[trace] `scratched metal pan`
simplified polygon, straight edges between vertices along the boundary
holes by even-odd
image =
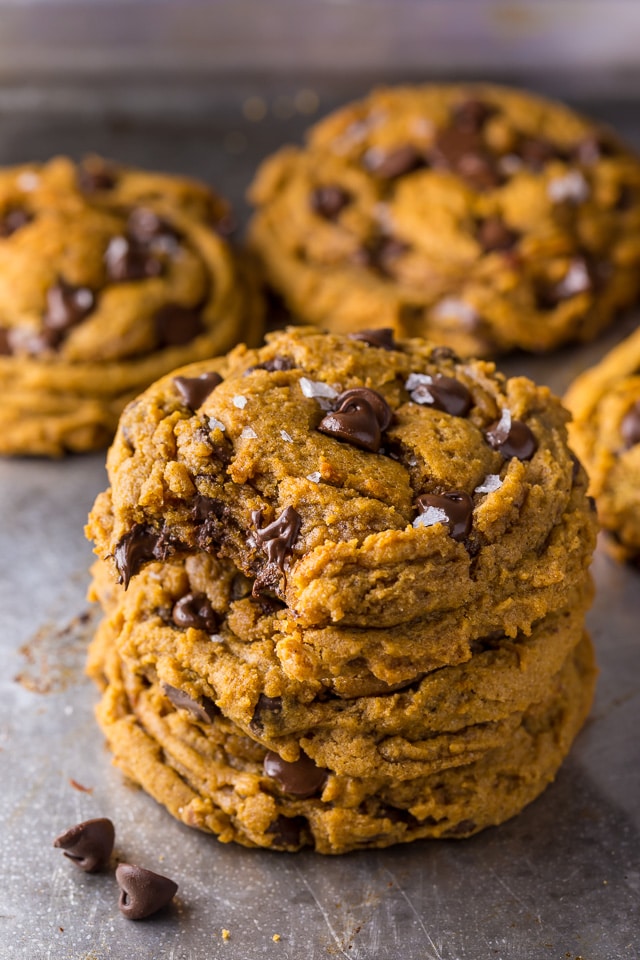
[[[593,564],[598,593],[589,619],[601,670],[594,711],[554,784],[515,820],[465,841],[420,842],[408,847],[325,858],[307,852],[287,856],[224,845],[180,825],[114,769],[92,716],[97,694],[83,675],[83,655],[96,619],[84,600],[91,553],[81,533],[86,513],[105,480],[102,454],[54,463],[27,460],[0,462],[0,641],[2,650],[0,691],[0,960],[199,960],[203,958],[305,960],[342,956],[351,960],[561,960],[630,960],[640,954],[640,835],[640,575],[613,562],[600,546]],[[316,93],[292,88],[271,101],[266,93],[267,114],[243,95],[212,103],[211,110],[196,112],[188,100],[171,115],[142,110],[134,119],[100,107],[99,97],[89,113],[70,97],[47,101],[47,91],[3,115],[0,163],[42,158],[57,152],[98,152],[124,160],[204,176],[239,203],[257,160],[285,140],[298,139],[316,104]],[[175,878],[181,888],[174,908],[152,920],[135,924],[120,916],[113,876],[81,874],[52,847],[52,839],[67,826],[94,816],[110,816],[116,824],[118,856]],[[546,358],[512,357],[502,365],[508,373],[527,373],[561,391],[571,378],[625,333],[620,326],[595,345]],[[640,143],[636,109],[603,102],[577,105],[613,124]],[[320,112],[358,91],[356,82],[341,91],[317,86]]]

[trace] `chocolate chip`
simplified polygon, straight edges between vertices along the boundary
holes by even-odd
[[[363,164],[367,170],[380,179],[390,180],[395,179],[425,165],[424,157],[413,145],[408,144],[395,149],[387,150],[377,147],[370,148],[363,157]]]
[[[33,220],[33,215],[21,207],[15,207],[7,210],[0,220],[0,237],[6,238],[10,236]]]
[[[473,501],[469,495],[461,491],[454,491],[443,495],[423,494],[417,498],[416,504],[420,513],[424,513],[430,508],[441,510],[446,514],[450,535],[454,540],[462,541],[469,535],[472,525]]]
[[[455,378],[439,374],[432,378],[431,384],[419,385],[411,392],[411,397],[415,402],[426,405],[458,417],[465,417],[473,405],[472,395],[465,385]]]
[[[178,885],[170,879],[138,866],[125,863],[120,863],[116,869],[116,880],[120,888],[119,908],[121,912],[127,919],[136,920],[145,918],[155,913],[167,905],[174,897],[178,889]]]
[[[477,99],[471,98],[456,105],[452,112],[452,118],[455,125],[458,129],[475,133],[479,133],[482,129],[488,118],[495,113],[495,108],[484,102]]]
[[[516,457],[521,460],[529,460],[535,452],[538,446],[535,436],[527,425],[522,421],[509,418],[507,423],[503,415],[501,419],[493,423],[485,432],[485,437],[490,446],[498,451],[506,458]]]
[[[328,775],[327,771],[320,768],[306,754],[301,753],[299,759],[293,762],[288,762],[282,759],[277,753],[269,751],[264,758],[264,771],[265,775],[277,781],[285,792],[292,795],[303,799],[320,794],[326,782]]]
[[[167,683],[162,682],[162,687],[164,694],[177,709],[184,709],[190,713],[203,723],[212,723],[216,717],[220,712],[214,701],[208,697],[203,697],[198,700],[193,699],[186,692]]]
[[[218,616],[212,606],[208,597],[202,593],[188,593],[175,603],[172,615],[174,623],[181,628],[191,627],[202,630],[208,633],[214,633],[218,626]]]
[[[485,251],[488,252],[511,249],[518,240],[519,234],[513,230],[509,229],[499,217],[492,217],[480,222],[478,228],[477,237],[479,242]]]
[[[251,723],[252,727],[255,725],[262,728],[264,716],[268,715],[272,718],[281,716],[283,707],[283,702],[281,697],[270,697],[261,693],[258,698],[254,711]]]
[[[480,190],[498,186],[500,179],[494,159],[487,152],[478,133],[472,130],[450,127],[441,131],[431,149],[430,155],[434,166],[455,171],[473,187]]]
[[[362,449],[376,453],[380,450],[382,432],[390,425],[393,415],[384,398],[378,393],[367,388],[355,388],[340,395],[336,400],[336,409],[322,419],[317,429],[324,434],[344,440]]]
[[[410,248],[408,244],[396,238],[376,235],[368,240],[365,244],[352,255],[352,262],[357,266],[364,267],[377,270],[384,275],[388,275],[392,273],[398,258],[405,254]]]
[[[53,846],[62,849],[65,856],[71,860],[82,870],[86,872],[95,872],[107,866],[113,850],[115,835],[114,825],[109,818],[97,818],[85,821],[72,827],[57,837],[53,842]]]
[[[320,216],[328,220],[335,220],[343,209],[350,204],[352,198],[350,193],[339,185],[333,184],[321,186],[313,190],[310,196],[310,204],[313,211]]]
[[[120,582],[127,590],[131,577],[135,576],[145,562],[163,558],[157,554],[162,551],[163,536],[151,527],[137,522],[118,542],[113,554],[116,567],[120,575]]]
[[[212,517],[221,518],[225,509],[223,502],[216,499],[200,494],[196,494],[191,500],[190,516],[196,522],[202,522]]]
[[[640,399],[630,409],[625,415],[620,426],[620,431],[627,450],[640,442]]]
[[[517,153],[528,167],[535,171],[540,171],[549,162],[554,159],[561,159],[562,155],[561,151],[549,141],[541,138],[524,138],[519,143]]]
[[[104,258],[108,279],[114,282],[124,282],[150,278],[159,276],[163,269],[162,264],[158,258],[145,247],[138,245],[133,239],[123,236],[117,236],[110,239]]]
[[[304,816],[287,817],[283,815],[279,815],[270,825],[265,832],[274,836],[273,845],[279,847],[299,847],[302,842],[304,833],[308,830],[308,822]]]
[[[606,278],[602,270],[602,280],[598,275],[598,269],[595,264],[585,257],[576,257],[571,262],[564,276],[558,281],[552,284],[542,280],[538,281],[535,291],[537,308],[543,310],[554,309],[558,304],[579,294],[597,288]]]
[[[290,358],[277,355],[275,357],[260,364],[247,368],[245,375],[249,374],[255,370],[265,370],[269,372],[276,372],[290,370],[296,366]]]
[[[256,528],[256,538],[259,544],[264,547],[269,563],[276,565],[282,570],[286,558],[297,538],[301,527],[301,518],[293,506],[287,506],[280,516],[270,524],[263,528],[259,526],[262,521],[262,511],[254,511],[251,516]]]
[[[460,822],[445,832],[444,836],[462,836],[471,833],[477,829],[476,823],[470,819],[465,819]]]
[[[399,808],[389,804],[379,803],[377,815],[389,820],[393,823],[404,823],[412,827],[418,826],[419,822],[416,817],[411,814],[409,810]]]
[[[117,181],[118,169],[115,165],[107,163],[98,158],[88,158],[78,167],[78,185],[83,192],[89,194],[113,189]]]
[[[213,390],[222,382],[222,378],[218,373],[211,371],[200,375],[197,377],[190,377],[178,376],[173,378],[173,382],[185,405],[195,411],[201,406]]]
[[[500,185],[501,180],[494,162],[485,152],[468,153],[461,157],[457,165],[457,172],[473,188],[480,191],[494,188]]]
[[[12,347],[11,343],[10,330],[0,326],[0,356],[10,356],[12,353]]]
[[[81,322],[91,313],[95,305],[95,297],[92,290],[84,286],[73,286],[62,279],[47,290],[47,309],[43,318],[44,325],[50,330],[62,333]]]
[[[367,344],[372,347],[384,349],[390,351],[399,349],[394,339],[394,332],[393,328],[378,328],[374,329],[366,329],[353,333],[349,334],[349,339],[365,342]]]
[[[451,348],[444,346],[437,346],[432,351],[430,357],[434,362],[439,362],[445,360],[450,360],[456,363],[460,363],[460,358]]]
[[[182,345],[190,342],[204,330],[200,310],[183,306],[179,304],[167,304],[156,312],[154,319],[157,342],[159,347]]]

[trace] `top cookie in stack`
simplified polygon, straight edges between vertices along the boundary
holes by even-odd
[[[633,302],[640,288],[640,164],[615,136],[562,106],[526,93],[486,84],[385,88],[330,115],[311,130],[305,148],[286,147],[264,163],[251,191],[257,209],[250,238],[262,261],[268,283],[283,297],[294,316],[339,333],[370,325],[371,316],[401,336],[421,336],[450,345],[463,355],[491,355],[517,347],[531,351],[549,351],[568,341],[588,341],[611,322],[618,309]]]
[[[62,157],[42,166],[30,165],[0,171],[0,385],[3,396],[0,438],[0,453],[53,455],[105,446],[111,438],[124,405],[151,382],[178,365],[224,352],[242,338],[255,343],[261,334],[261,314],[256,297],[219,229],[228,222],[228,206],[204,185],[191,180],[120,167],[93,157],[78,166]]]
[[[416,340],[396,341],[390,330],[365,331],[351,337],[295,329],[271,336],[259,352],[240,347],[226,357],[193,366],[161,379],[126,410],[107,461],[111,488],[97,498],[88,528],[100,557],[94,588],[108,615],[92,652],[92,672],[107,686],[99,717],[118,762],[181,819],[240,842],[293,849],[309,843],[327,853],[425,836],[466,835],[514,814],[551,780],[588,710],[595,675],[583,617],[591,595],[588,568],[595,537],[595,518],[585,494],[586,476],[566,447],[565,412],[549,391],[521,378],[506,380],[489,362],[460,360],[451,350]]]

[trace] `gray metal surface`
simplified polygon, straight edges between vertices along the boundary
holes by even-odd
[[[600,547],[595,558],[596,598],[589,620],[597,647],[601,672],[594,711],[555,783],[516,819],[467,841],[420,842],[408,847],[327,859],[310,853],[283,855],[224,846],[177,823],[142,792],[130,788],[113,766],[91,715],[97,694],[83,675],[84,651],[96,619],[84,620],[90,553],[81,529],[94,496],[105,484],[102,454],[59,462],[0,461],[0,650],[0,960],[218,960],[317,960],[331,956],[362,960],[635,960],[640,954],[640,575],[613,562]],[[140,113],[135,119],[106,109],[83,112],[84,100],[66,104],[42,89],[39,102],[56,102],[56,110],[45,112],[27,97],[25,110],[9,109],[3,117],[0,162],[95,150],[126,160],[203,175],[238,201],[257,159],[287,138],[296,137],[309,119],[295,109],[295,90],[256,89],[204,106],[201,88],[169,116]],[[133,924],[119,915],[115,882],[111,875],[84,876],[50,846],[64,828],[92,816],[110,816],[116,824],[118,856],[173,877],[181,887],[174,908],[152,920]],[[502,365],[509,373],[527,372],[559,390],[625,332],[622,325],[598,343],[582,350],[566,350],[552,359],[515,357]],[[637,140],[631,114],[601,101],[594,110]],[[251,124],[241,115],[244,93],[265,98],[267,120]],[[320,89],[322,109],[329,107],[339,94],[331,87]]]

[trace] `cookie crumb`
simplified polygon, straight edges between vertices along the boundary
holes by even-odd
[[[278,942],[282,939],[281,938],[280,934],[276,933],[274,933],[272,937],[272,939],[274,942]]]
[[[231,935],[229,930],[225,928],[222,928],[221,934],[222,940],[227,941],[229,940]]]

